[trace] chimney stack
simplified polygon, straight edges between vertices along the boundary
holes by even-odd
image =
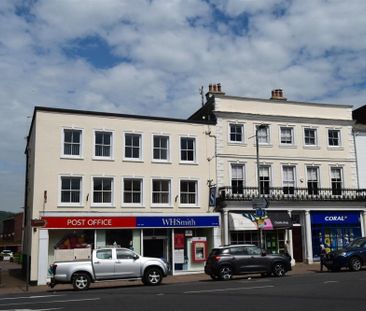
[[[222,88],[220,83],[215,84],[211,84],[210,82],[209,86],[209,90],[206,94],[206,99],[208,100],[211,96],[216,95],[226,95],[224,94],[226,93],[222,92]]]
[[[283,90],[281,89],[275,89],[273,90],[272,90],[271,94],[271,98],[269,99],[276,100],[286,100],[288,99],[283,96]]]

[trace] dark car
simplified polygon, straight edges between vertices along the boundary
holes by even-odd
[[[326,255],[324,263],[328,270],[335,271],[339,271],[340,269],[345,267],[350,269],[352,271],[359,271],[363,265],[366,265],[366,237],[356,239],[348,245],[343,249],[331,252]]]
[[[233,275],[246,274],[252,274],[259,273],[263,276],[271,275],[272,274],[279,277],[284,276],[286,272],[291,270],[290,258],[287,256],[276,254],[267,254],[258,247],[250,244],[245,244],[243,245],[235,245],[223,246],[213,249],[208,257],[205,266],[205,273],[211,276],[212,280],[220,279],[224,280],[231,279]]]

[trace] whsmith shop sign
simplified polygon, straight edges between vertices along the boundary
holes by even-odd
[[[176,228],[199,227],[219,227],[219,216],[214,215],[215,216],[139,216],[106,217],[99,216],[95,217],[83,216],[85,217],[52,217],[46,216],[41,218],[45,223],[44,228],[53,229],[60,229],[62,228],[67,229],[88,228],[90,229],[95,228],[99,229],[100,228]]]
[[[314,224],[322,224],[333,225],[331,224],[338,225],[343,224],[347,225],[354,224],[359,224],[360,222],[360,213],[358,212],[312,212],[311,215],[311,223]]]

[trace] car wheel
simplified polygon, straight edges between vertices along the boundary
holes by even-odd
[[[220,268],[219,273],[220,279],[225,280],[229,280],[231,279],[233,274],[232,269],[230,266],[224,266]]]
[[[273,266],[272,272],[274,276],[279,277],[283,277],[285,275],[286,271],[284,264],[280,263],[275,263]]]
[[[350,260],[349,265],[350,270],[353,271],[357,271],[361,270],[362,264],[360,259],[356,257],[352,257]]]
[[[90,276],[86,273],[76,273],[78,274],[74,274],[72,279],[72,283],[74,290],[79,290],[77,291],[86,290],[89,288],[91,281]]]
[[[146,285],[155,286],[160,284],[162,280],[162,272],[160,268],[148,268],[145,272],[143,279],[143,283]]]

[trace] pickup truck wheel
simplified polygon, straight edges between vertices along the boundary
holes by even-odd
[[[73,275],[72,282],[74,290],[79,290],[77,291],[86,290],[89,288],[91,282],[90,277],[87,273],[77,273]]]
[[[144,284],[147,285],[153,286],[158,285],[161,283],[162,279],[162,273],[161,269],[157,268],[148,268],[144,274],[143,281]]]

